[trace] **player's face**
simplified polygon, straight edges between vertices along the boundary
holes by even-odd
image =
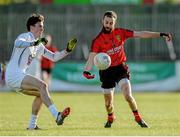
[[[34,35],[36,39],[37,38],[41,37],[44,30],[44,23],[42,22],[38,22],[33,26],[31,27],[31,31]]]
[[[116,20],[113,18],[112,18],[105,16],[102,22],[103,24],[103,30],[107,32],[108,33],[110,33],[115,27]]]

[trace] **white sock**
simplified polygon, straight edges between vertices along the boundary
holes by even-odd
[[[28,128],[32,129],[36,127],[37,123],[38,116],[37,115],[33,115],[32,113],[29,123],[29,127]]]
[[[54,104],[53,104],[48,107],[48,108],[51,113],[55,119],[56,119],[58,115],[58,111]]]

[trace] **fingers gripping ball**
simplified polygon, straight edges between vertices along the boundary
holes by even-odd
[[[108,68],[111,64],[111,59],[109,55],[105,53],[98,53],[94,58],[94,65],[100,70],[104,70]]]
[[[75,47],[76,46],[77,40],[78,39],[74,38],[70,40],[69,40],[67,44],[66,50],[67,52],[71,52]]]

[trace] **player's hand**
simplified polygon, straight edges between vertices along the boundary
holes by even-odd
[[[83,74],[83,76],[87,78],[88,79],[92,79],[96,76],[93,74],[93,75],[89,72],[88,71],[84,71]]]
[[[48,41],[46,38],[39,38],[38,40],[34,42],[34,46],[36,46],[40,44],[41,42],[44,46],[45,45],[49,42]]]
[[[73,52],[71,51],[75,48],[77,41],[77,40],[78,39],[74,38],[70,40],[69,40],[67,44],[66,51],[69,52]]]
[[[161,37],[165,37],[167,41],[173,40],[172,39],[172,34],[168,33],[165,33],[161,32],[160,35]]]

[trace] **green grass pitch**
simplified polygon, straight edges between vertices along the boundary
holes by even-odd
[[[115,122],[110,129],[106,129],[103,127],[106,120],[106,113],[104,105],[104,101],[102,93],[51,93],[53,100],[60,111],[66,106],[70,106],[72,110],[71,114],[65,121],[64,126],[57,126],[53,118],[46,107],[43,106],[39,117],[38,126],[44,130],[38,131],[27,131],[26,128],[28,124],[31,111],[31,104],[33,100],[33,97],[27,96],[12,92],[0,92],[0,136],[21,136],[77,136],[165,136],[174,136],[180,135],[180,93],[149,93],[142,92],[134,93],[134,97],[135,97],[138,104],[139,110],[142,116],[148,124],[149,124],[150,128],[146,129],[140,127],[134,122],[134,118],[127,103],[124,99],[121,93],[115,93],[115,113],[117,118]]]

